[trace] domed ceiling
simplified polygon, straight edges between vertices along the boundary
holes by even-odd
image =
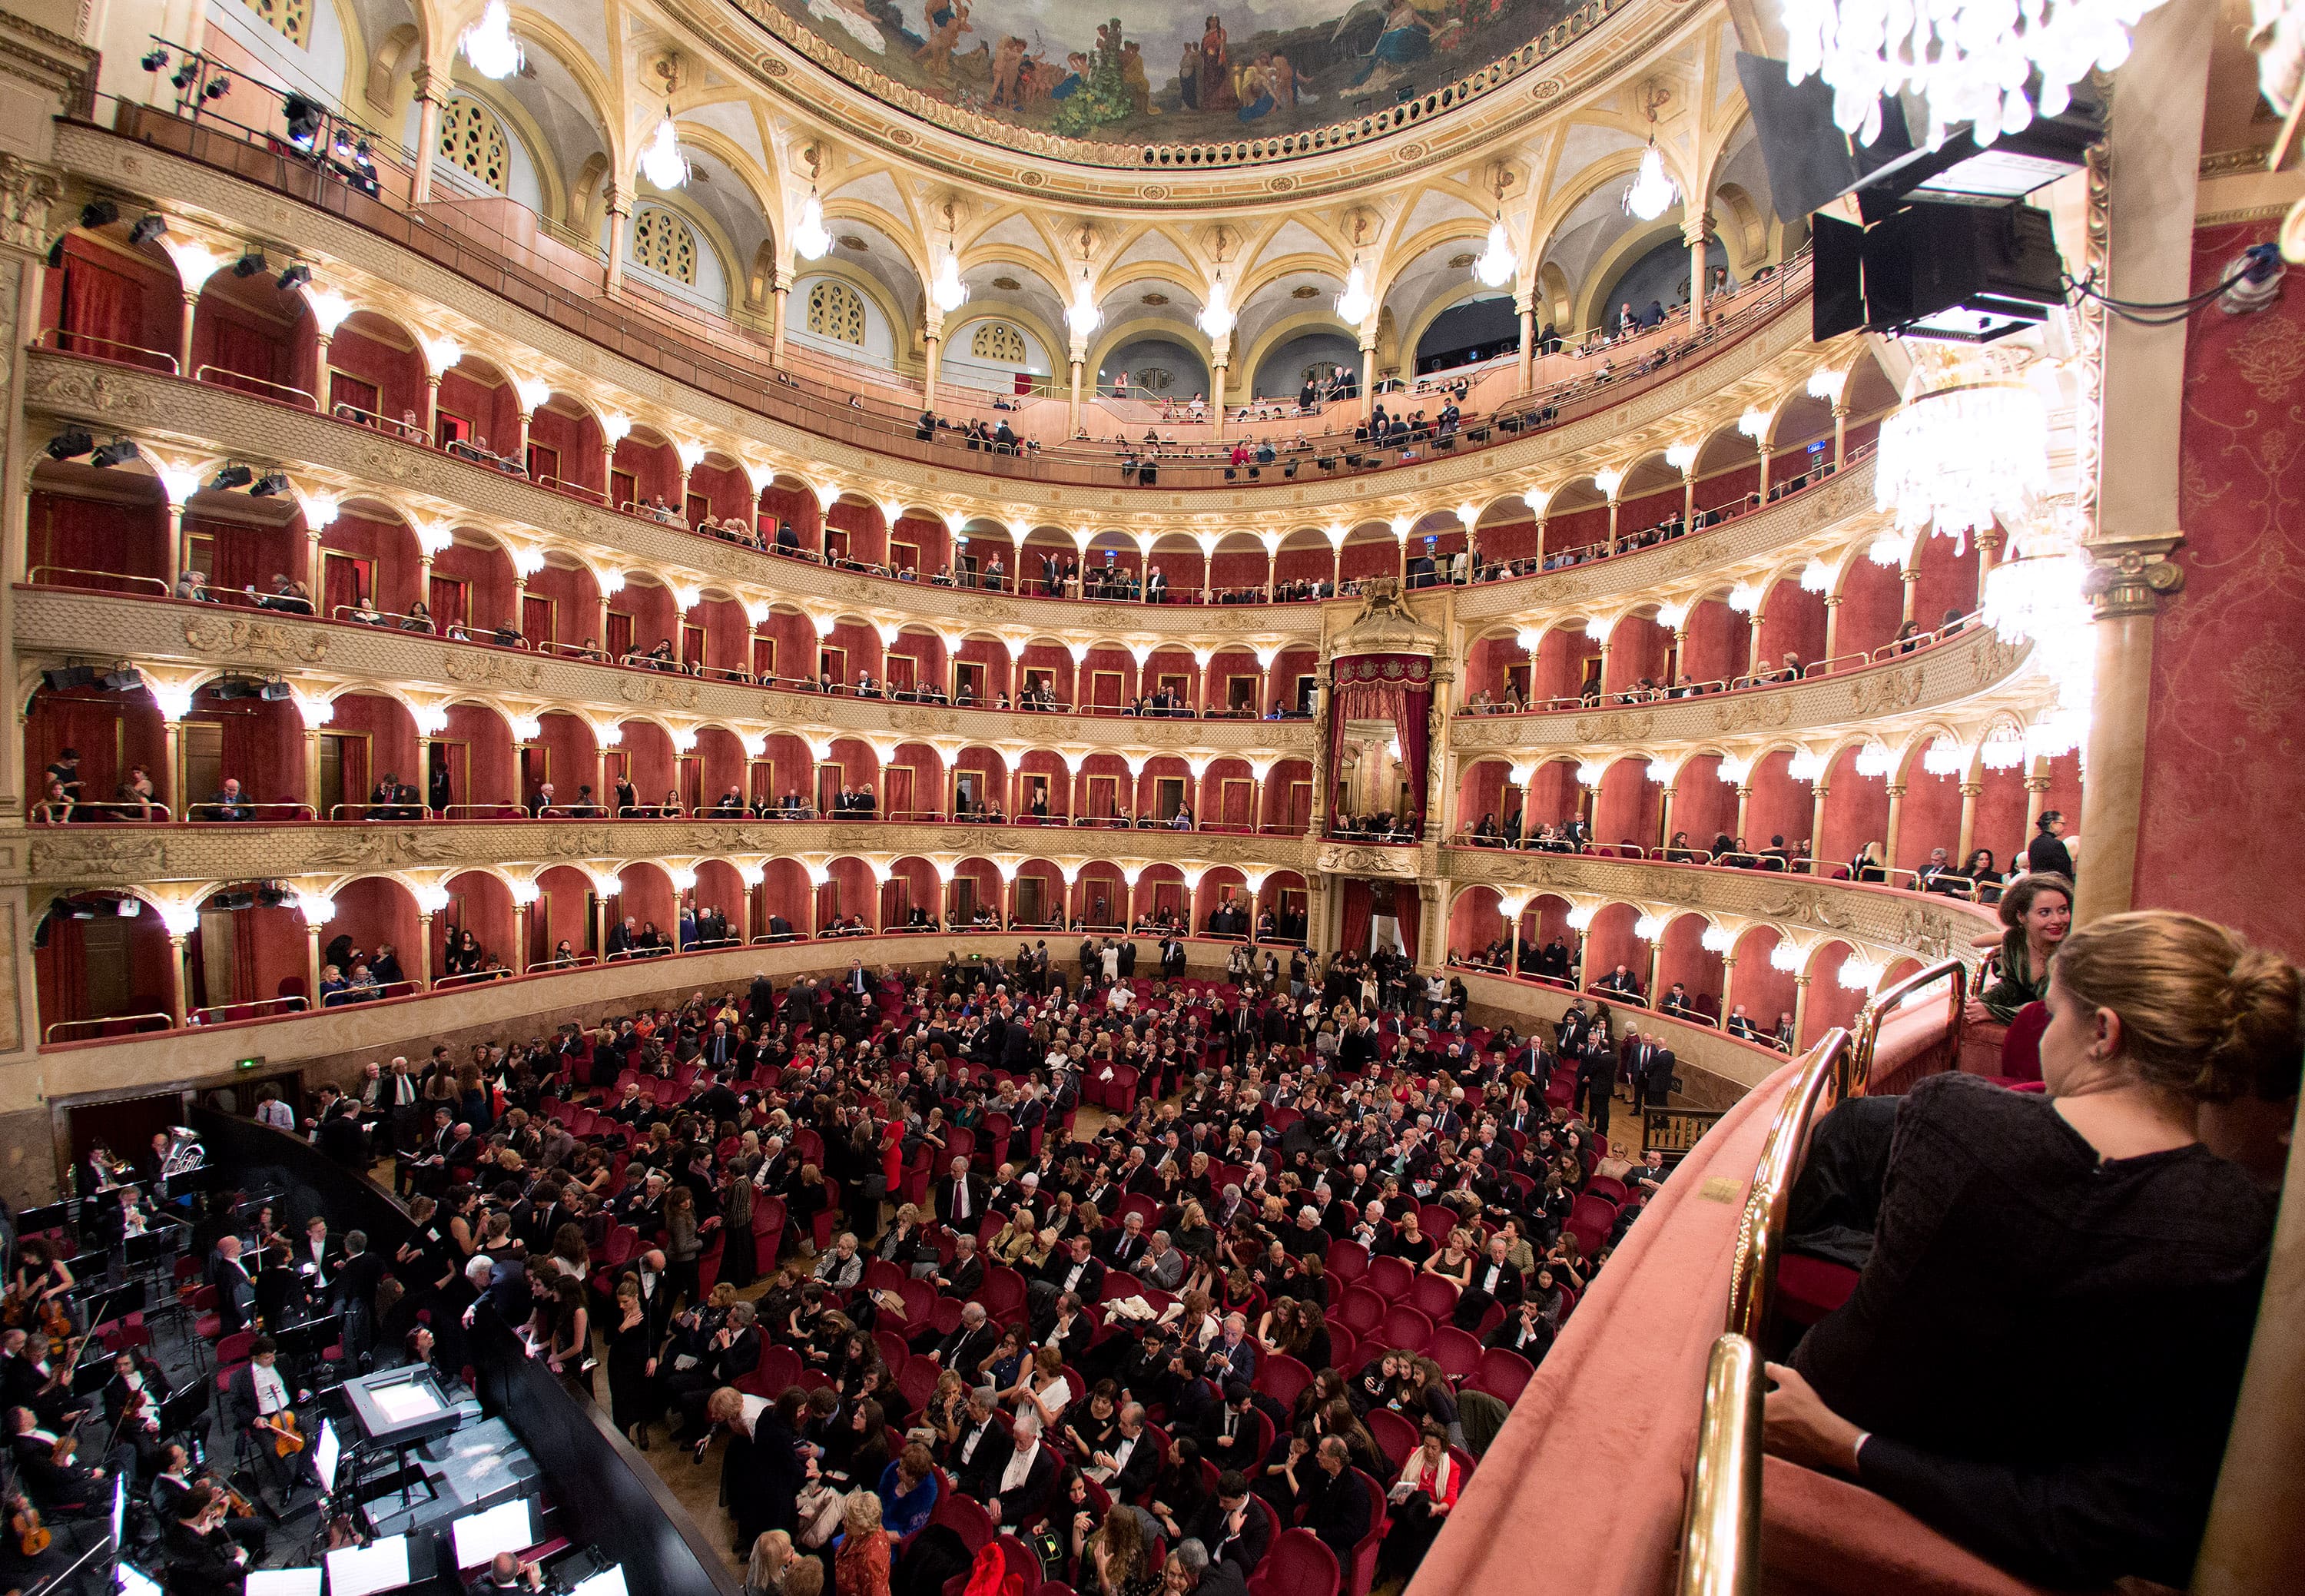
[[[804,31],[812,56],[870,91],[897,85],[947,105],[1038,132],[1101,141],[1197,141],[1309,130],[1379,110],[1411,95],[1438,89],[1519,48],[1570,13],[1569,0],[1248,0],[1141,5],[1124,19],[1104,0],[744,0],[744,8],[779,32]]]

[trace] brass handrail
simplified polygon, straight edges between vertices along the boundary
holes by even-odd
[[[1768,1318],[1792,1189],[1813,1126],[1839,1099],[1838,1089],[1850,1035],[1843,1028],[1829,1029],[1801,1061],[1767,1133],[1738,1226],[1730,1287],[1727,1330],[1761,1343]]]
[[[1950,1017],[1944,1045],[1956,1066],[1965,1028],[1968,968],[1958,957],[1948,957],[1921,969],[1872,996],[1854,1022],[1841,1096],[1844,1098],[1868,1095],[1880,1028],[1886,1017],[1900,1008],[1911,994],[1941,979],[1949,979]]]
[[[1687,1502],[1678,1584],[1679,1596],[1752,1596],[1758,1588],[1761,1469],[1764,1452],[1762,1357],[1755,1343],[1734,1332],[1720,1336],[1711,1347],[1698,1441]]]

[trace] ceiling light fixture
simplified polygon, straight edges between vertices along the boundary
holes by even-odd
[[[689,166],[680,153],[669,103],[667,111],[641,152],[639,165],[642,175],[657,188],[668,190],[685,186],[689,175]]]
[[[1369,289],[1363,269],[1357,260],[1349,271],[1343,292],[1334,303],[1338,315],[1348,325],[1357,329],[1365,322],[1374,305],[1374,297]]]
[[[1238,320],[1229,302],[1229,288],[1221,272],[1215,278],[1205,305],[1196,319],[1198,327],[1212,340],[1229,337]]]
[[[940,262],[937,274],[931,287],[931,298],[940,312],[948,314],[957,310],[967,299],[969,291],[960,274],[957,246],[948,242]]]
[[[525,64],[523,49],[512,33],[506,0],[489,0],[478,22],[466,30],[460,42],[467,60],[475,72],[490,80],[500,81],[516,74]]]
[[[812,260],[821,259],[829,250],[832,241],[824,223],[822,204],[812,188],[803,207],[800,219],[792,235],[792,241],[796,253],[804,259]]]
[[[1489,231],[1485,252],[1475,260],[1472,269],[1476,277],[1484,286],[1501,288],[1512,280],[1518,269],[1518,259],[1509,241],[1500,212]]]
[[[1679,188],[1666,172],[1653,137],[1643,154],[1635,181],[1626,189],[1622,201],[1624,211],[1643,221],[1654,221],[1663,215],[1680,197]]]
[[[1927,100],[1927,146],[1937,149],[1952,127],[1967,121],[1978,145],[2022,132],[2037,115],[2061,115],[2071,104],[2070,89],[2094,67],[2110,73],[2129,56],[2131,27],[2161,0],[2028,0],[2023,5],[1956,0],[1918,10],[1890,0],[1789,0],[1783,17],[1788,31],[1787,77],[1796,86],[1815,73],[1833,90],[1833,121],[1842,131],[1870,145],[1881,135],[1883,98],[1910,93]],[[2037,99],[2029,102],[2024,86],[2038,73]]]
[[[1076,285],[1074,298],[1064,315],[1067,328],[1074,337],[1084,340],[1093,333],[1102,321],[1102,316],[1092,287],[1088,269],[1084,267]]]
[[[1958,555],[1969,533],[2025,519],[2049,481],[2047,416],[2039,396],[2023,380],[2013,363],[1995,353],[1956,354],[1947,345],[1920,345],[1902,407],[1882,424],[1875,478],[1876,508],[1894,509],[1898,529],[1915,533],[1925,526],[1955,540]]]

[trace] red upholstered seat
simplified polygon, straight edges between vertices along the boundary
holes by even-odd
[[[2046,1005],[2037,1001],[2024,1005],[2012,1019],[2002,1044],[2000,1078],[2009,1083],[2040,1080],[2042,1077],[2039,1052],[2040,1039],[2050,1020]]]
[[[1389,1255],[1372,1259],[1364,1283],[1382,1300],[1390,1302],[1405,1298],[1414,1285],[1416,1272],[1406,1260],[1396,1256]]]
[[[1467,1388],[1484,1391],[1510,1404],[1514,1403],[1535,1373],[1534,1366],[1524,1356],[1508,1350],[1493,1348],[1484,1350],[1480,1369],[1467,1385]]]
[[[1302,1528],[1287,1530],[1275,1538],[1248,1583],[1249,1596],[1337,1596],[1340,1574],[1334,1553],[1312,1532]]]
[[[1454,1310],[1460,1293],[1456,1283],[1435,1274],[1419,1273],[1408,1296],[1410,1305],[1436,1323],[1445,1322]]]
[[[1378,1327],[1378,1334],[1388,1346],[1422,1353],[1429,1344],[1433,1327],[1432,1319],[1407,1302],[1396,1302],[1388,1307]]]
[[[1843,1304],[1852,1293],[1860,1272],[1845,1265],[1790,1252],[1780,1262],[1777,1276],[1777,1302],[1779,1311],[1794,1323],[1811,1326]]]
[[[1461,1384],[1477,1371],[1484,1348],[1474,1336],[1450,1325],[1442,1325],[1436,1328],[1429,1351],[1434,1360],[1451,1380]]]
[[[1365,1276],[1371,1260],[1367,1250],[1358,1242],[1340,1239],[1331,1242],[1325,1259],[1326,1272],[1342,1287],[1356,1284]]]
[[[1397,1472],[1420,1443],[1420,1427],[1391,1408],[1374,1408],[1366,1416],[1367,1426],[1380,1451],[1385,1457],[1392,1471]]]

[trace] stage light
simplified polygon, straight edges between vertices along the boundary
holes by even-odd
[[[232,79],[227,75],[219,73],[203,85],[201,91],[201,98],[210,100],[219,98],[228,93],[232,85]]]
[[[231,270],[235,277],[245,278],[254,276],[268,269],[268,263],[262,250],[251,248],[234,263]]]
[[[89,453],[95,447],[93,437],[81,427],[70,427],[48,442],[46,451],[53,460],[63,461]]]
[[[95,450],[90,458],[91,465],[106,469],[139,457],[140,448],[133,440],[124,438],[118,438]]]
[[[290,93],[284,98],[283,109],[288,140],[300,148],[308,148],[315,142],[324,124],[326,110],[317,102],[301,94]]]
[[[283,291],[292,291],[310,281],[311,270],[308,265],[297,263],[285,269],[277,279],[276,286]]]
[[[52,692],[66,691],[95,684],[98,679],[94,668],[83,665],[73,665],[62,668],[47,670],[42,672],[42,687]]]
[[[254,480],[254,474],[248,466],[232,463],[220,470],[208,485],[211,491],[225,491],[246,486]]]
[[[268,472],[253,484],[250,491],[252,498],[267,498],[288,492],[290,489],[289,480],[283,472]]]
[[[188,90],[199,74],[199,64],[197,57],[188,57],[178,68],[170,80],[173,85],[180,93]]]
[[[132,228],[128,241],[132,248],[162,236],[166,231],[166,218],[157,212],[147,212]]]
[[[141,68],[149,73],[157,73],[166,66],[170,59],[169,52],[166,48],[156,47],[144,54],[140,60]]]
[[[114,201],[106,199],[90,201],[82,207],[80,225],[85,228],[95,228],[108,225],[118,219],[118,209]]]
[[[144,684],[140,671],[132,666],[123,664],[100,678],[99,684],[106,691],[126,692],[140,690]]]

